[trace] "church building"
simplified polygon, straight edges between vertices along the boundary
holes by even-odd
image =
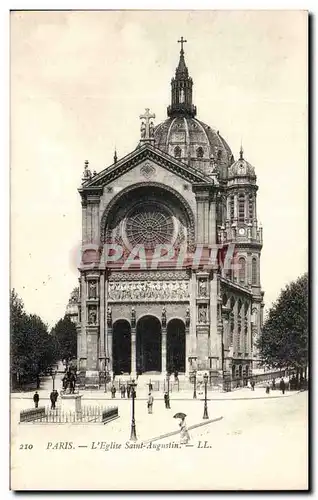
[[[89,163],[85,162],[83,181],[79,190],[82,206],[82,259],[79,269],[78,328],[78,371],[87,388],[97,385],[102,375],[129,374],[133,377],[142,373],[162,375],[175,371],[188,377],[195,371],[207,372],[213,378],[249,376],[258,363],[255,342],[262,326],[264,305],[260,279],[260,258],[262,246],[262,229],[258,223],[256,204],[258,187],[254,167],[246,160],[242,147],[236,161],[229,146],[220,133],[198,119],[196,107],[193,102],[193,82],[186,65],[183,45],[185,40],[181,38],[181,51],[175,74],[171,81],[171,102],[167,109],[167,120],[155,125],[155,115],[147,108],[141,116],[140,138],[136,140],[136,149],[121,159],[114,155],[114,163],[98,173],[90,171]]]

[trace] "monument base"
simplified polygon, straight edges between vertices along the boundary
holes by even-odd
[[[94,390],[99,389],[99,371],[87,370],[85,374],[85,389],[92,389]]]

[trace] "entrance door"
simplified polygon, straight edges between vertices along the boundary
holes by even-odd
[[[179,319],[173,319],[168,322],[167,328],[167,370],[171,373],[177,371],[183,373],[185,372],[185,325],[183,321]]]
[[[127,320],[117,320],[113,326],[113,344],[112,348],[113,364],[113,370],[116,375],[124,373],[131,373],[131,334],[130,325]]]
[[[137,324],[136,346],[137,358],[137,372],[140,373],[148,372],[152,371],[161,372],[161,323],[157,318],[149,315],[140,319]]]

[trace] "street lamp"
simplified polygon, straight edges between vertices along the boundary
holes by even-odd
[[[207,403],[207,388],[208,376],[206,372],[203,377],[205,386],[205,393],[204,410],[203,419],[207,419],[209,418],[208,414]]]
[[[166,375],[167,379],[167,409],[171,409],[170,406],[170,375],[168,371]]]
[[[193,397],[193,399],[195,399],[197,398],[196,389],[196,371],[195,369],[193,373],[194,381]]]
[[[52,389],[54,392],[55,388],[55,383],[56,371],[51,369],[51,374],[53,385]]]
[[[137,385],[135,382],[135,380],[133,379],[130,384],[131,389],[132,409],[131,431],[130,440],[133,441],[137,441],[136,429],[135,420],[135,399],[136,395],[135,388]]]

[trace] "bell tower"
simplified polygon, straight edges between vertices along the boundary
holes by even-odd
[[[182,36],[178,43],[181,43],[181,47],[179,63],[175,73],[175,77],[171,79],[171,105],[167,109],[167,113],[170,118],[187,116],[193,118],[196,114],[196,107],[192,103],[192,92],[193,82],[191,77],[189,77],[188,69],[185,63],[183,45],[188,40],[184,40]]]
[[[228,169],[226,219],[225,224],[222,228],[221,233],[226,233],[220,235],[228,241],[234,243],[236,248],[236,259],[237,267],[235,271],[230,270],[227,277],[242,287],[249,289],[252,293],[251,316],[251,325],[253,344],[253,353],[254,365],[258,365],[258,354],[255,348],[255,341],[258,333],[261,329],[263,320],[263,297],[264,293],[261,288],[260,275],[260,260],[263,241],[262,226],[258,223],[256,203],[258,187],[256,183],[256,176],[254,167],[244,158],[244,154],[242,146],[241,146],[238,160],[233,163]]]

